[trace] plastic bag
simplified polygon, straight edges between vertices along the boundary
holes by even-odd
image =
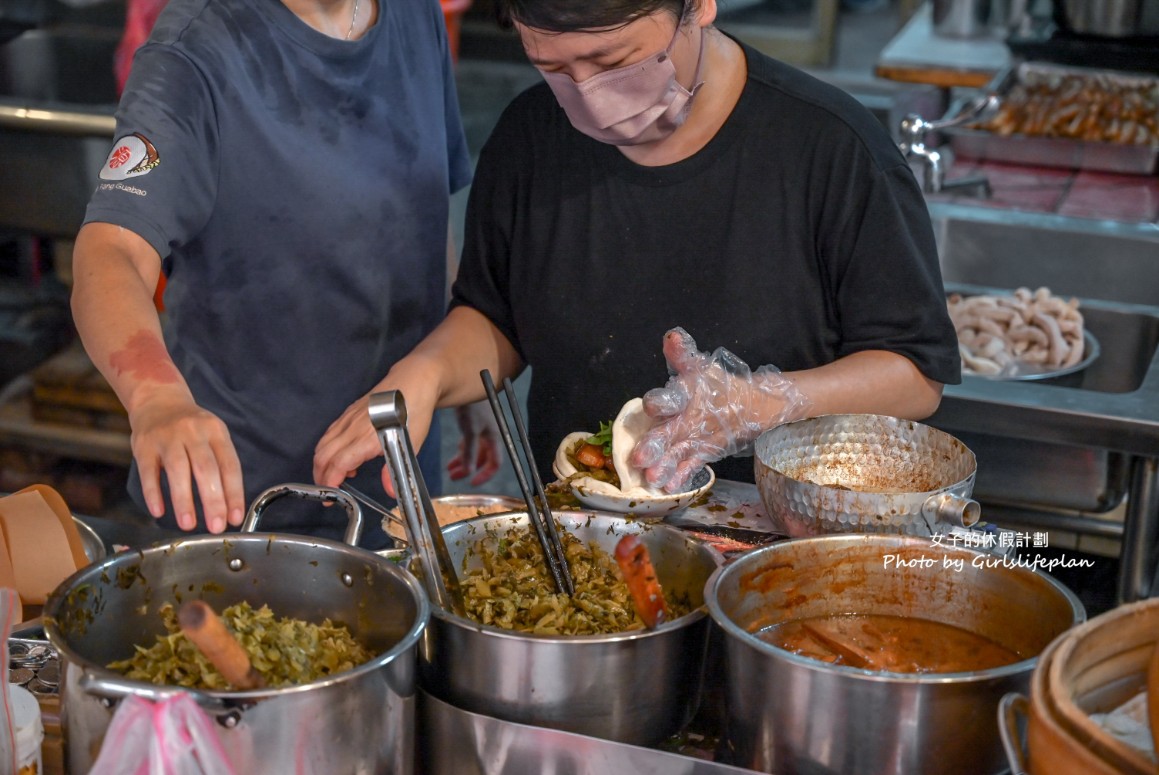
[[[197,704],[189,694],[181,692],[156,702],[130,695],[121,702],[103,741],[99,756],[89,775],[235,775],[235,770],[227,757],[217,732],[216,724]]]

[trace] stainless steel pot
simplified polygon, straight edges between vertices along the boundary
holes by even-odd
[[[795,537],[832,533],[901,533],[926,536],[976,524],[980,516],[980,505],[970,498],[976,474],[976,461],[972,452],[954,436],[917,422],[887,416],[850,414],[821,416],[784,424],[761,434],[754,447],[754,472],[761,499],[770,516],[786,534]]]
[[[699,702],[709,623],[703,607],[704,583],[723,559],[717,551],[666,525],[636,523],[621,516],[585,511],[556,512],[557,523],[583,541],[595,543],[611,553],[621,536],[635,532],[647,546],[665,592],[687,596],[696,610],[653,630],[607,635],[546,637],[523,634],[481,624],[436,607],[420,652],[420,678],[423,688],[436,697],[459,708],[508,721],[553,728],[631,744],[649,745],[674,734],[690,720]],[[457,569],[479,564],[477,548],[485,541],[496,541],[513,529],[528,529],[527,513],[479,517],[444,528],[443,534]]]
[[[157,611],[165,603],[179,604],[184,599],[203,599],[218,610],[242,601],[268,605],[279,615],[319,622],[328,617],[349,627],[353,636],[378,655],[360,667],[328,679],[294,687],[241,692],[190,691],[200,706],[220,722],[222,744],[238,773],[409,773],[413,769],[417,647],[431,611],[424,592],[413,575],[389,560],[338,542],[289,535],[256,533],[262,506],[282,494],[343,503],[352,517],[346,541],[356,543],[362,519],[356,503],[343,492],[304,485],[290,485],[268,491],[255,502],[242,534],[194,537],[141,550],[121,552],[66,579],[45,604],[45,632],[66,663],[61,684],[62,719],[70,773],[86,773],[95,761],[118,699],[132,695],[156,700],[181,689],[128,680],[104,666],[130,655],[135,644],[150,645],[163,629]]]
[[[1124,38],[1159,35],[1159,6],[1152,0],[1056,0],[1056,6],[1064,26],[1073,32],[1113,38]]]
[[[710,615],[726,636],[726,736],[734,764],[768,772],[829,773],[876,775],[927,773],[977,775],[1001,771],[1006,766],[995,720],[999,700],[1008,691],[1026,691],[1037,657],[1056,636],[1086,617],[1081,603],[1069,590],[1042,572],[1003,561],[996,556],[913,537],[882,535],[843,535],[787,541],[747,553],[712,575],[705,594]],[[919,617],[957,626],[991,639],[1027,658],[1012,665],[974,672],[912,675],[871,671],[832,664],[800,656],[760,640],[751,632],[784,621],[838,613],[853,613]]]

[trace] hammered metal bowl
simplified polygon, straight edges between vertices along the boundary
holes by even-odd
[[[829,415],[783,424],[759,436],[754,449],[755,478],[765,510],[786,534],[794,537],[835,533],[889,533],[927,536],[975,524],[980,514],[980,505],[969,498],[975,481],[976,456],[957,438],[918,422],[880,415]]]

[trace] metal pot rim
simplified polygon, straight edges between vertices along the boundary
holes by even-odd
[[[644,629],[613,633],[586,635],[539,635],[483,624],[466,617],[462,617],[433,605],[431,615],[447,624],[488,636],[503,639],[541,643],[563,643],[579,645],[588,644],[593,646],[611,643],[629,642],[662,636],[673,630],[693,625],[707,615],[707,605],[703,605],[682,616],[664,623],[652,630]]]
[[[64,659],[99,677],[113,678],[127,687],[139,687],[142,691],[150,693],[168,689],[221,700],[240,701],[255,701],[333,686],[355,680],[388,664],[415,647],[430,618],[431,607],[423,588],[411,573],[390,559],[337,541],[291,534],[247,532],[222,535],[207,535],[185,538],[113,554],[101,562],[79,570],[60,584],[50,596],[44,608],[44,627],[47,638]],[[114,566],[131,562],[132,556],[164,553],[186,545],[238,543],[269,543],[274,541],[316,547],[324,551],[340,551],[362,561],[374,561],[389,573],[398,577],[412,593],[416,604],[415,620],[405,634],[390,648],[356,668],[309,683],[279,688],[234,692],[165,686],[139,681],[130,681],[122,675],[83,657],[73,650],[57,627],[55,613],[63,604],[68,594],[89,578],[98,577]]]
[[[841,413],[810,417],[782,424],[765,432],[758,438],[753,458],[756,464],[764,467],[771,474],[793,483],[799,488],[808,491],[827,492],[850,497],[862,496],[899,497],[907,497],[917,500],[923,500],[931,496],[960,488],[970,482],[977,474],[977,459],[972,450],[953,435],[922,422],[889,416],[863,413]],[[864,417],[896,422],[904,422],[916,426],[922,426],[935,433],[951,438],[959,444],[971,463],[969,474],[960,480],[931,490],[923,491],[900,490],[868,493],[855,490],[845,490],[793,477],[780,470],[766,460],[760,449],[769,445],[780,434],[788,433],[791,428],[811,424],[815,425],[824,420],[843,417],[852,418]]]
[[[821,673],[834,673],[854,679],[883,683],[920,684],[962,684],[994,680],[1029,671],[1035,666],[1041,654],[1008,665],[977,671],[914,674],[872,670],[828,663],[793,653],[761,640],[740,626],[721,608],[716,591],[723,578],[748,562],[755,562],[751,558],[778,551],[785,551],[784,547],[802,542],[839,544],[854,541],[865,543],[901,543],[927,546],[933,543],[920,537],[891,534],[833,534],[798,538],[752,550],[728,565],[718,568],[706,582],[705,602],[712,620],[727,634],[750,648],[777,659],[781,659],[808,670]],[[1035,574],[1066,600],[1073,613],[1073,627],[1087,620],[1085,609],[1075,594],[1051,576],[1037,569],[1014,567],[1011,571]],[[942,550],[983,557],[986,553],[966,547],[937,546]]]
[[[468,617],[461,616],[435,605],[431,605],[431,615],[450,625],[496,638],[543,643],[598,644],[635,641],[660,636],[675,629],[693,625],[707,615],[707,606],[703,604],[684,615],[664,623],[655,629],[591,635],[536,635],[480,623]],[[725,557],[712,546],[684,535],[679,529],[662,523],[628,519],[623,514],[586,510],[553,510],[553,516],[562,521],[582,524],[594,518],[605,518],[639,529],[631,532],[644,533],[656,530],[669,531],[695,544],[711,557],[719,569]],[[521,516],[526,519],[526,512],[514,511],[480,515],[443,526],[444,535],[462,531],[473,537],[480,528],[476,524],[499,519],[517,519]],[[487,535],[485,525],[481,535]]]

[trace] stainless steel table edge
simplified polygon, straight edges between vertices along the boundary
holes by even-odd
[[[419,690],[418,772],[428,775],[496,775],[513,772],[530,773],[565,772],[571,775],[608,775],[612,773],[639,775],[752,775],[750,770],[672,753],[556,730],[509,722],[457,708]]]

